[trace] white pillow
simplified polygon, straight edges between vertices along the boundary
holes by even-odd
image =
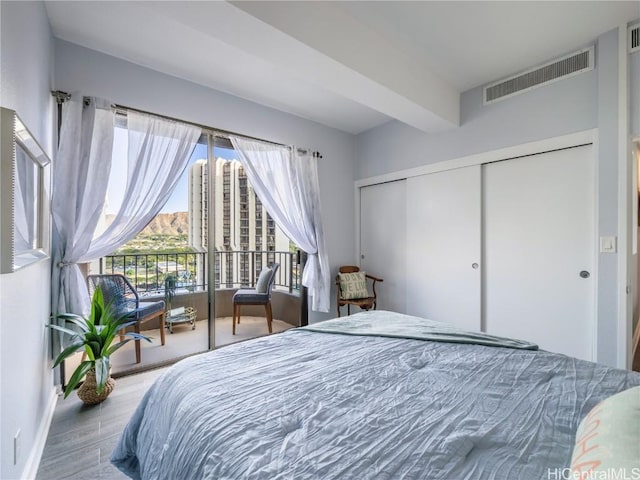
[[[572,478],[583,479],[610,478],[606,474],[620,474],[625,471],[628,476],[619,478],[631,478],[632,472],[640,476],[640,385],[621,392],[606,399],[594,407],[580,423],[577,430],[575,444],[571,461]]]
[[[370,297],[367,286],[365,272],[344,273],[339,273],[341,293],[342,293],[341,297],[344,299],[361,299]]]

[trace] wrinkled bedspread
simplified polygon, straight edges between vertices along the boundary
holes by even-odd
[[[485,333],[466,331],[449,324],[394,312],[368,311],[359,314],[320,322],[303,328],[306,330],[327,333],[337,333],[349,335],[366,335],[456,343],[462,343],[513,348],[535,350],[539,349],[537,345],[526,341],[496,336]]]
[[[159,378],[146,394],[126,428],[112,456],[112,462],[130,477],[148,479],[319,479],[418,479],[422,480],[493,479],[549,479],[548,469],[564,468],[569,464],[576,428],[581,418],[598,402],[616,392],[640,384],[640,375],[548,352],[461,343],[450,343],[382,336],[333,333],[323,333],[304,328],[229,346],[181,361]],[[378,320],[393,322],[397,315],[379,311],[354,315],[348,322]]]

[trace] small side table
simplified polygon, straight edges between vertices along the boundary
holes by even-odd
[[[196,310],[192,307],[180,307],[173,309],[169,310],[166,315],[165,326],[169,329],[170,333],[173,333],[173,326],[176,324],[182,324],[187,323],[191,324],[192,330],[195,330],[196,326],[196,320],[197,314]]]

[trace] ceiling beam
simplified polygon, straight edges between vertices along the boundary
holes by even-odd
[[[289,68],[332,91],[426,132],[431,132],[458,126],[460,94],[434,73],[421,66],[408,55],[394,47],[381,35],[355,20],[335,2],[288,2],[243,1],[229,3],[278,31],[269,31],[265,28],[258,29],[262,35],[270,37],[274,43],[271,50],[262,41],[264,37],[254,37],[256,45],[244,47],[259,48],[261,57],[269,56],[272,62]]]
[[[459,126],[459,94],[433,73],[411,64],[410,59],[394,48],[382,37],[369,30],[329,2],[241,2],[232,4],[225,2],[195,2],[184,5],[179,2],[160,2],[153,12],[170,15],[173,21],[183,22],[190,27],[268,63],[292,76],[297,77],[426,132],[434,132]]]

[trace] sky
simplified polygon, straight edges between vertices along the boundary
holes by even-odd
[[[127,131],[122,128],[116,128],[114,135],[113,160],[108,187],[106,214],[116,214],[122,201],[126,184],[127,158]],[[198,160],[207,158],[207,144],[197,144],[187,166],[182,174],[174,191],[162,209],[160,213],[186,212],[188,208],[188,176],[189,166]],[[234,150],[220,147],[214,147],[214,156],[232,160],[236,158]]]
[[[204,144],[198,144],[195,149],[191,157],[188,165],[181,177],[174,191],[160,213],[186,212],[188,209],[188,175],[189,167],[196,161],[202,159],[207,159],[207,146]],[[214,157],[217,158],[219,157],[231,160],[236,159],[234,150],[225,148],[214,147]]]

